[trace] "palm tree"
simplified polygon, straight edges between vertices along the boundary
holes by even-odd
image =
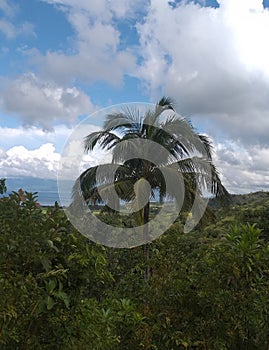
[[[163,97],[153,109],[149,109],[141,116],[141,111],[128,108],[124,110],[107,115],[103,130],[91,133],[84,140],[85,152],[91,152],[97,145],[112,152],[112,163],[108,165],[102,165],[91,167],[82,173],[75,184],[73,194],[75,198],[79,191],[87,204],[93,204],[105,202],[117,212],[121,201],[131,203],[135,213],[136,223],[143,226],[144,252],[146,261],[149,262],[149,243],[150,239],[148,222],[150,218],[150,198],[158,195],[161,203],[165,197],[175,198],[177,203],[183,203],[186,208],[190,208],[195,201],[199,210],[199,202],[205,191],[215,196],[227,195],[227,191],[222,184],[217,171],[212,161],[212,145],[207,137],[196,132],[188,120],[176,114],[173,103],[170,98]],[[179,175],[183,178],[185,194],[177,190],[180,186]],[[144,280],[149,281],[150,270],[147,263]],[[112,167],[113,171],[108,171]]]

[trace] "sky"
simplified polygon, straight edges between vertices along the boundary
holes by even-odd
[[[208,135],[212,140],[215,149],[214,160],[225,186],[231,193],[245,193],[269,189],[269,1],[252,0],[186,1],[144,0],[0,0],[0,177],[27,176],[56,179],[59,161],[67,139],[78,123],[102,108],[127,102],[156,102],[163,96],[170,96],[175,102],[177,112],[190,119],[197,130]],[[90,165],[98,163],[104,155],[96,151],[89,159]]]

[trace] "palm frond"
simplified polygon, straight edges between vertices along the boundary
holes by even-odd
[[[104,184],[109,184],[113,183],[122,177],[129,178],[131,177],[131,169],[123,165],[112,164],[108,163],[109,164],[103,164],[88,168],[79,176],[75,183],[73,192],[79,190],[84,194],[90,191],[95,188]]]
[[[188,150],[183,143],[178,140],[173,134],[167,133],[164,129],[160,128],[155,128],[152,133],[151,138],[151,140],[155,142],[166,149],[170,154],[173,158],[177,159],[181,158],[185,155],[186,156],[190,155],[189,154]]]
[[[172,98],[163,96],[157,103],[157,106],[166,107],[169,109],[170,109],[174,110],[174,102]]]
[[[98,132],[93,132],[88,135],[84,138],[84,148],[85,152],[87,152],[93,150],[93,149],[102,138],[104,133],[103,131],[96,131]]]
[[[229,201],[231,200],[231,196],[230,194],[222,183],[219,173],[217,170],[215,165],[211,162],[210,163],[212,173],[211,174],[212,178],[211,187],[211,193],[215,196],[220,198],[224,201],[230,202]]]
[[[120,199],[129,202],[135,199],[134,185],[137,179],[130,175],[131,173],[129,167],[115,165],[114,167],[110,164],[104,164],[86,169],[78,178],[73,186],[72,201],[73,206],[76,207],[76,211],[79,212],[79,206],[93,204],[105,204],[109,207],[113,208],[113,210],[119,210]],[[112,167],[113,171],[110,171]]]
[[[154,129],[159,127],[160,125],[160,120],[159,120],[163,112],[167,110],[171,110],[174,111],[173,100],[167,97],[163,97],[156,105],[154,110],[149,109],[145,115],[143,122],[142,133],[142,134],[148,136],[146,137],[150,139],[153,137],[151,136],[154,131]]]
[[[181,149],[184,154],[188,155],[196,151],[197,147],[201,147],[201,142],[194,130],[191,124],[187,119],[173,115],[173,116],[166,118],[166,120],[161,123],[161,127],[166,133],[172,137],[174,141],[176,146],[174,151],[177,151]]]
[[[99,132],[94,132],[88,135],[84,138],[84,148],[85,152],[87,152],[92,151],[94,147],[98,144],[104,149],[108,149],[108,150],[114,147],[120,139],[119,136],[118,136],[113,133],[106,131],[97,131]]]
[[[135,138],[131,138],[126,140],[121,140],[121,142],[117,143],[113,149],[112,162],[115,163],[119,163],[123,162],[127,159],[132,158],[136,158],[134,157],[140,158],[141,152],[139,148],[139,138],[137,143]]]
[[[206,154],[209,160],[212,160],[212,157],[213,147],[211,142],[207,136],[202,134],[197,134],[202,143],[204,148],[206,152]]]
[[[116,131],[123,132],[127,130],[132,131],[136,130],[137,132],[141,131],[141,127],[142,119],[138,110],[132,109],[128,107],[125,107],[122,111],[113,113],[107,115],[106,120],[104,124],[104,129],[110,131]]]
[[[184,196],[184,185],[182,177],[179,174],[177,167],[174,165],[164,166],[158,168],[158,170],[154,168],[154,183],[155,187],[159,190],[161,196],[165,195],[166,196],[171,199],[176,199],[177,203],[181,206]]]
[[[215,196],[228,196],[228,192],[222,184],[217,170],[211,160],[201,157],[196,156],[188,158],[178,161],[177,164],[181,173],[188,174],[195,174],[197,186],[201,188],[205,191]]]

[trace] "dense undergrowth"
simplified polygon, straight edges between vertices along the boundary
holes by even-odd
[[[75,230],[57,205],[43,210],[37,203],[35,194],[21,192],[0,199],[0,350],[51,349],[130,350],[147,349],[158,350],[197,349],[266,350],[269,346],[269,230],[269,197],[218,209],[215,213],[215,219],[200,225],[196,230],[183,235],[183,224],[181,218],[164,234],[150,245],[150,281],[146,284],[144,278],[145,265],[142,246],[131,249],[113,249],[100,246],[89,241]],[[120,219],[109,215],[106,220],[111,221]]]

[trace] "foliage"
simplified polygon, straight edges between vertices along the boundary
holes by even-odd
[[[7,189],[6,184],[6,179],[2,178],[0,180],[0,195],[4,195],[2,194],[6,193]]]
[[[269,248],[266,243],[261,237],[261,231],[253,225],[241,225],[230,228],[223,239],[208,237],[197,231],[187,234],[180,233],[180,224],[177,224],[153,244],[151,259],[151,278],[150,285],[147,289],[149,304],[148,310],[144,310],[146,326],[144,330],[150,349],[221,349],[233,350],[242,349],[268,349],[269,332],[268,321],[269,306],[268,297],[269,283],[268,279],[269,267]],[[117,281],[116,290],[119,295],[123,293],[128,298],[133,297],[143,307],[143,301],[141,293],[143,286],[142,279],[139,275],[141,260],[139,265],[139,247],[132,253],[123,251],[120,259],[124,262],[121,266],[121,278]],[[132,260],[127,256],[133,255]],[[140,342],[146,344],[145,339]]]
[[[119,302],[115,304],[112,310],[103,305],[103,296],[106,289],[111,284],[112,276],[108,271],[104,248],[91,243],[84,237],[76,232],[67,220],[62,210],[56,205],[52,208],[42,210],[36,200],[36,194],[20,191],[0,200],[0,348],[9,350],[20,349],[89,349],[110,349],[119,342],[119,335],[117,325],[121,319],[127,317],[139,320],[139,315],[131,310],[125,308],[125,304]],[[113,327],[110,325],[113,318]]]
[[[216,212],[216,221],[215,225],[208,226],[206,229],[207,232],[213,235],[218,236],[225,235],[230,226],[236,223],[236,224],[245,223],[256,224],[258,228],[262,230],[262,236],[267,242],[269,239],[269,192],[256,192],[248,194],[240,195],[231,195],[231,202],[229,206],[221,206]],[[216,207],[216,201],[214,199],[211,203],[212,208]]]
[[[149,283],[145,283],[144,276],[145,262],[142,248],[124,249],[105,248],[92,243],[76,232],[57,204],[50,208],[41,208],[37,201],[37,195],[20,190],[0,199],[0,348],[4,350],[42,349],[145,350],[203,350],[265,350],[269,348],[269,248],[266,235],[261,229],[261,225],[268,229],[267,218],[262,215],[268,211],[267,200],[221,209],[216,214],[216,223],[206,227],[202,226],[187,234],[183,233],[183,217],[178,219],[165,234],[151,244],[151,257],[149,264],[151,278]],[[102,214],[108,222],[120,223],[121,218],[113,214]],[[255,216],[258,212],[263,214]]]

